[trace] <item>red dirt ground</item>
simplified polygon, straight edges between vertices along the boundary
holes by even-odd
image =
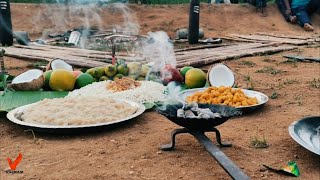
[[[125,125],[118,128],[102,132],[71,136],[57,136],[35,133],[35,141],[30,131],[25,132],[22,128],[8,121],[3,112],[0,117],[0,180],[15,179],[165,179],[230,179],[226,172],[217,163],[191,135],[178,135],[176,149],[171,152],[163,152],[159,150],[159,146],[169,142],[170,131],[178,127],[167,119],[152,111],[148,111]],[[265,169],[263,164],[279,167],[291,160],[297,162],[301,175],[299,179],[307,179],[314,180],[320,178],[320,157],[307,150],[295,142],[288,133],[288,126],[293,122],[304,117],[320,115],[320,106],[319,102],[320,92],[320,64],[303,62],[283,63],[287,60],[281,56],[287,54],[320,57],[320,47],[302,46],[296,50],[270,55],[255,57],[250,57],[224,62],[235,72],[237,84],[243,88],[254,87],[254,90],[262,92],[270,97],[275,91],[279,96],[275,99],[271,99],[261,110],[232,119],[217,127],[221,132],[223,141],[233,142],[233,146],[229,148],[221,148],[225,154],[247,174],[253,179],[298,179],[294,177],[274,173]],[[269,16],[264,18],[256,15],[253,7],[241,5],[228,5],[214,6],[201,5],[201,26],[204,30],[206,37],[220,37],[229,33],[240,33],[245,34],[259,32],[286,34],[309,35],[296,25],[286,24],[274,6],[268,6]],[[188,17],[188,6],[156,6],[148,7],[140,5],[130,6],[136,14],[140,26],[140,34],[144,34],[150,31],[164,30],[173,38],[177,29],[187,27]],[[20,30],[27,30],[32,38],[37,38],[42,34],[42,30],[53,26],[48,20],[37,24],[33,23],[40,9],[44,10],[44,7],[37,5],[13,4],[12,9],[13,26],[15,31]],[[10,74],[16,75],[26,70],[26,66],[35,63],[6,57],[5,62]],[[23,174],[8,175],[4,171],[8,166],[6,158],[14,159],[20,151],[24,156],[17,169],[24,170]],[[267,148],[257,149],[250,146],[250,142],[254,137],[261,138],[265,137],[269,145]],[[99,12],[102,17],[105,27],[113,20],[117,20],[106,8]],[[265,67],[271,67],[282,72],[276,74],[260,73],[255,72]],[[316,30],[313,35],[319,35],[320,23],[320,15],[314,15],[313,20]],[[66,29],[80,26],[76,21],[67,25]],[[208,134],[215,143],[215,137],[212,133]]]

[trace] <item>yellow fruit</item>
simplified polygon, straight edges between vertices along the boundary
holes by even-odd
[[[111,65],[108,65],[104,67],[104,71],[107,77],[108,76],[110,78],[111,78],[117,74],[117,70],[116,66],[109,64]]]
[[[206,74],[200,69],[196,68],[192,68],[187,71],[185,75],[185,83],[188,88],[197,88],[204,87],[204,86],[206,83]]]
[[[52,72],[51,75],[49,83],[49,85],[52,90],[59,91],[69,91],[73,90],[75,85],[76,79],[72,71],[61,69],[57,69]]]

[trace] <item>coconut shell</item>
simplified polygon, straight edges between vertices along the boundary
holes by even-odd
[[[217,63],[219,64],[216,64],[210,67],[207,73],[207,81],[209,85],[209,86],[213,86],[212,85],[210,81],[209,76],[210,72],[214,66],[219,65],[223,65],[230,69],[231,72],[231,69],[226,65],[222,63]],[[232,85],[232,88],[234,86],[235,82],[236,81],[234,81]],[[235,78],[234,72],[233,74],[232,72],[234,79],[235,80],[236,76]]]
[[[14,90],[19,91],[35,91],[39,90],[43,87],[44,83],[44,78],[42,75],[37,79],[35,79],[29,82],[25,82],[16,84],[11,84],[11,86]]]
[[[50,70],[54,70],[52,68],[52,62],[56,60],[64,61],[67,65],[68,63],[67,62],[61,59],[54,59],[50,61],[49,62],[46,67],[46,71]],[[72,66],[69,64],[72,68],[72,72],[74,70]]]

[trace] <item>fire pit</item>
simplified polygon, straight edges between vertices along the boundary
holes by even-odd
[[[177,134],[189,133],[195,137],[202,146],[208,151],[211,156],[217,160],[217,161],[224,169],[233,179],[250,179],[247,175],[228,158],[217,146],[213,144],[211,140],[205,135],[205,132],[216,132],[216,139],[218,143],[221,147],[231,147],[233,144],[225,143],[221,143],[221,136],[219,130],[215,128],[217,126],[225,122],[230,118],[237,115],[242,114],[236,108],[225,106],[219,105],[215,105],[199,104],[198,107],[201,108],[208,108],[214,113],[218,113],[222,116],[214,118],[204,119],[206,118],[186,118],[177,116],[177,111],[182,108],[183,108],[183,104],[175,104],[173,105],[168,105],[164,108],[157,108],[156,111],[164,116],[174,123],[184,127],[185,128],[181,128],[175,129],[171,132],[171,142],[168,144],[162,145],[160,149],[164,151],[170,151],[174,149],[175,145],[175,138]]]

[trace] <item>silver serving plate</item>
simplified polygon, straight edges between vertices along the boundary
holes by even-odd
[[[19,107],[12,110],[7,114],[7,118],[14,123],[36,131],[52,133],[65,134],[75,133],[85,131],[87,132],[91,130],[96,131],[98,127],[98,129],[104,128],[109,126],[112,127],[115,125],[125,122],[134,118],[140,115],[145,111],[145,107],[143,104],[137,103],[133,101],[121,99],[117,99],[117,101],[124,102],[136,107],[137,107],[137,111],[133,114],[130,116],[125,118],[112,121],[107,121],[109,122],[91,124],[81,125],[62,125],[64,126],[59,125],[41,124],[26,122],[18,118],[19,114],[20,114],[27,108],[35,104],[35,103]]]
[[[297,121],[293,122],[288,128],[290,136],[298,143],[305,148],[314,153],[320,155],[320,116],[314,116],[312,117],[307,117]]]
[[[250,112],[257,109],[261,107],[269,100],[268,96],[260,92],[250,90],[242,89],[241,90],[249,97],[256,97],[259,103],[255,105],[247,106],[243,106],[235,107],[238,109],[242,111],[243,112]],[[196,92],[200,91],[201,92],[207,89],[208,88],[198,88],[194,89],[191,89],[183,91],[179,93],[178,93],[177,97],[176,97],[178,101],[182,103],[186,103],[186,99],[189,95],[190,96]],[[240,89],[238,88],[231,88],[234,89]]]

